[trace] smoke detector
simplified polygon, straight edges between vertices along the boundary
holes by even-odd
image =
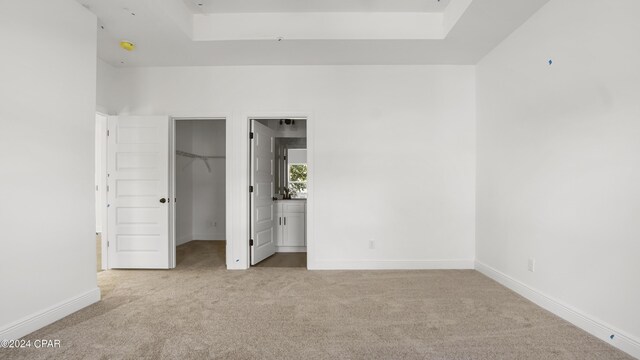
[[[125,41],[121,41],[120,43],[120,47],[125,50],[127,51],[131,51],[135,49],[135,44],[131,43],[133,42]]]

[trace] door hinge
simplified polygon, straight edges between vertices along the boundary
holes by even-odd
[[[249,186],[249,192],[252,193],[253,193],[254,189],[253,186]]]
[[[111,191],[110,190],[110,188],[108,184],[107,186],[106,189],[107,187],[107,192]]]
[[[110,244],[108,240],[107,242],[107,246],[108,248]]]
[[[110,136],[110,132],[111,131],[107,130],[107,136]]]
[[[249,243],[251,247],[252,246],[254,245],[254,240],[252,239],[251,238]]]
[[[249,137],[250,139],[254,139],[254,133],[252,132],[250,132]]]

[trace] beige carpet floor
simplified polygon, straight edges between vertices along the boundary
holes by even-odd
[[[103,300],[30,335],[24,339],[59,339],[62,347],[54,349],[0,350],[0,358],[23,359],[368,359],[630,359],[630,357],[547,312],[475,271],[310,271],[300,268],[253,268],[247,271],[228,271],[224,269],[224,242],[192,242],[178,248],[178,267],[173,270],[112,270],[98,273],[98,281],[103,293]]]

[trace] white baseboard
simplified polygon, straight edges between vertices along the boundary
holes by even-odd
[[[193,240],[202,240],[206,241],[213,240],[225,240],[225,234],[224,232],[220,233],[216,233],[199,233],[193,234],[192,239]]]
[[[636,358],[640,358],[640,341],[574,308],[540,292],[517,280],[483,263],[476,261],[476,270],[499,283],[524,297],[541,307],[600,339],[625,352]]]
[[[339,260],[335,261],[331,260],[317,260],[313,262],[313,268],[309,267],[310,270],[431,270],[450,269],[448,270],[474,269],[474,260]]]
[[[0,340],[12,340],[19,339],[39,329],[63,318],[79,310],[99,301],[101,297],[100,288],[96,288],[72,298],[66,300],[48,308],[19,320],[0,329]]]
[[[307,252],[307,248],[305,247],[301,247],[283,246],[276,246],[276,252],[281,253],[303,253]]]

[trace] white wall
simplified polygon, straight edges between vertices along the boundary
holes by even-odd
[[[475,210],[475,96],[474,67],[468,66],[266,66],[262,67],[197,67],[129,68],[120,70],[122,101],[119,105],[120,112],[134,114],[168,114],[176,116],[228,116],[231,155],[226,160],[231,163],[233,181],[227,188],[232,199],[228,232],[235,241],[228,249],[230,268],[247,267],[248,141],[248,117],[309,114],[309,144],[313,192],[309,204],[309,230],[316,242],[309,242],[309,268],[405,268],[472,267],[474,258]],[[369,249],[370,239],[375,239],[375,249]]]
[[[176,213],[175,217],[176,225],[176,245],[180,245],[193,240],[193,164],[194,160],[183,156],[176,156],[176,198],[175,209]],[[194,143],[193,140],[193,121],[176,121],[176,132],[175,134],[176,150],[188,152],[193,152]]]
[[[109,115],[115,114],[117,99],[119,95],[119,91],[117,88],[117,80],[116,78],[118,73],[114,67],[100,59],[97,59],[97,72],[96,107],[99,112]]]
[[[302,163],[306,163],[307,159],[307,150],[305,149],[289,149],[288,151],[287,160],[289,164]]]
[[[609,333],[617,334],[612,343],[620,345],[619,341],[634,342],[640,346],[640,220],[640,45],[640,23],[637,19],[640,3],[636,0],[617,0],[606,2],[575,0],[552,0],[481,62],[477,69],[478,121],[477,261],[563,304],[615,332],[602,331],[603,338],[609,342]],[[529,257],[537,259],[535,273],[527,272]],[[640,356],[639,346],[635,355]]]
[[[203,161],[197,161],[192,165],[193,177],[193,240],[225,240],[225,159],[209,159],[210,173]],[[195,121],[193,128],[194,153],[207,156],[225,156],[225,121],[213,121]]]
[[[95,151],[94,164],[95,198],[95,227],[96,233],[103,233],[103,225],[106,214],[107,197],[106,186],[106,166],[107,160],[106,148],[107,116],[100,114],[95,114],[95,140],[94,147]]]
[[[178,245],[194,240],[225,240],[225,158],[207,160],[212,171],[209,171],[204,161],[178,156],[176,170],[177,209],[176,214],[176,241]],[[206,156],[225,156],[225,122],[218,120],[177,120],[176,125],[176,149]]]
[[[96,264],[94,206],[94,130],[96,102],[96,18],[74,0],[36,1],[8,0],[0,2],[0,43],[3,49],[0,59],[0,189],[0,242],[0,276],[2,280],[0,302],[0,339],[19,337],[100,299],[100,292],[96,284]]]

